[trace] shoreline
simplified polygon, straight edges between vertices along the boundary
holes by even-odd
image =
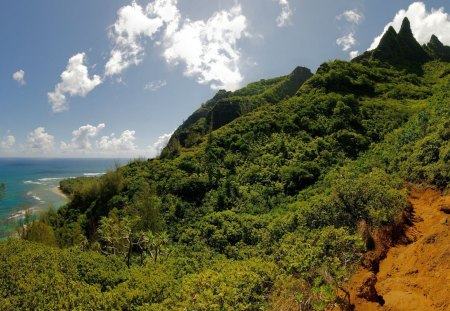
[[[48,211],[48,207],[45,207],[41,205],[33,205],[24,209],[14,209],[10,215],[4,220],[0,219],[0,226],[8,226],[12,228],[26,227],[26,223],[20,224],[25,218],[27,211],[30,213],[31,219],[35,219],[36,215],[39,218],[42,214]],[[71,201],[70,200],[69,196],[63,193],[59,186],[51,187],[50,191],[62,198],[63,198],[66,203],[57,205],[52,207],[58,208]],[[7,237],[17,238],[19,234],[16,229],[15,229],[10,232],[6,231],[2,228],[0,236],[0,241],[9,238]]]
[[[51,187],[52,192],[64,198],[65,200],[70,201],[70,198],[61,190],[59,186],[57,186],[52,188]]]

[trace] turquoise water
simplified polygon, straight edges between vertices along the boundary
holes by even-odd
[[[18,158],[0,158],[0,183],[6,184],[6,191],[0,201],[0,238],[9,235],[16,225],[24,218],[25,210],[29,210],[34,214],[38,214],[52,206],[57,208],[67,203],[66,199],[54,190],[62,179],[83,176],[91,176],[100,175],[109,170],[114,168],[117,163],[122,164],[126,164],[128,160],[120,159],[40,159]]]

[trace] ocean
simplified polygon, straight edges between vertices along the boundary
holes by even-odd
[[[16,158],[0,158],[0,184],[5,183],[6,189],[0,199],[0,238],[4,238],[11,234],[17,226],[24,218],[26,209],[31,211],[35,216],[51,207],[57,208],[67,204],[67,199],[55,190],[62,179],[84,176],[97,176],[103,174],[107,171],[115,168],[116,164],[122,165],[127,163],[129,159],[46,159]]]

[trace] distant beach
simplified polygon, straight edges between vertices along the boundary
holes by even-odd
[[[65,199],[69,201],[71,199],[61,190],[60,186],[56,186],[51,189],[54,193],[59,195]]]
[[[59,182],[64,179],[85,176],[89,177],[100,176],[109,170],[114,168],[117,162],[126,164],[129,160],[103,159],[41,159],[19,158],[0,158],[0,183],[5,183],[6,187],[5,195],[0,199],[0,238],[8,236],[16,225],[24,219],[27,210],[33,214],[38,215],[52,207],[56,209],[68,203],[69,197],[63,193],[59,187]]]

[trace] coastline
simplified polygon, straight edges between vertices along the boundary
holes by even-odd
[[[15,210],[7,219],[4,223],[0,223],[0,226],[4,226],[5,228],[1,227],[0,234],[0,241],[9,238],[7,237],[16,238],[20,238],[20,234],[17,230],[18,228],[22,228],[26,229],[26,223],[23,223],[25,219],[25,215],[27,211],[30,213],[31,219],[36,219],[36,215],[39,218],[41,214],[47,212],[48,208],[41,205],[34,205],[24,209]],[[63,193],[59,186],[54,187],[50,188],[51,192],[63,198],[66,203],[56,206],[57,208],[69,202],[70,200],[69,196]],[[8,226],[13,229],[5,229],[7,225]]]
[[[52,188],[51,187],[52,192],[53,192],[58,195],[64,198],[65,200],[70,201],[70,198],[61,190],[59,186],[57,186]]]

